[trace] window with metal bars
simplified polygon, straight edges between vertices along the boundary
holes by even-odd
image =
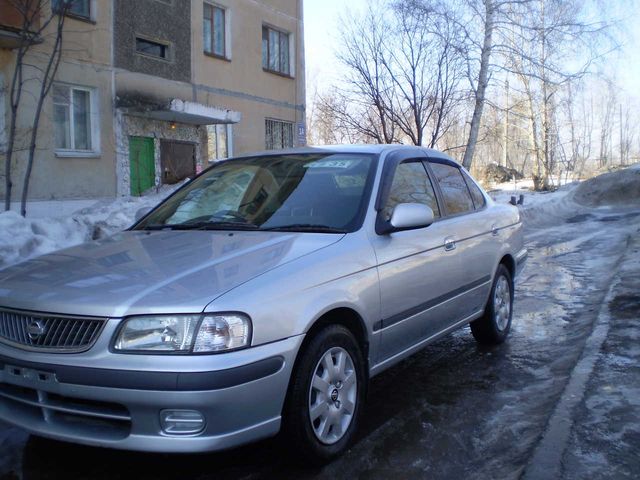
[[[265,145],[267,150],[271,150],[287,148],[292,148],[294,145],[294,125],[292,122],[270,119],[266,119],[266,125]]]

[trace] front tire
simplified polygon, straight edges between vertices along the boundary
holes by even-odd
[[[304,348],[297,363],[292,378],[283,418],[283,430],[286,436],[285,441],[293,446],[304,459],[318,465],[325,463],[346,451],[354,440],[365,395],[366,383],[365,363],[362,352],[352,333],[346,328],[340,325],[331,325],[318,332]]]
[[[492,345],[503,343],[507,337],[509,333],[512,321],[513,309],[513,281],[509,270],[501,263],[496,273],[487,305],[483,316],[471,323],[471,330],[474,337],[478,343]]]

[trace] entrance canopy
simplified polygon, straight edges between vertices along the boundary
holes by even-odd
[[[140,116],[162,121],[173,122],[195,125],[230,124],[239,123],[241,120],[241,113],[235,111],[217,108],[194,102],[173,99],[164,107],[152,109],[145,108],[137,111],[133,108],[127,108],[127,114],[135,116]]]

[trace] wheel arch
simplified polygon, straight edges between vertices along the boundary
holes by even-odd
[[[300,352],[305,347],[306,343],[312,339],[315,333],[319,331],[326,326],[335,324],[344,326],[353,334],[361,349],[366,363],[366,368],[368,372],[369,336],[364,320],[360,314],[352,308],[346,307],[337,307],[329,310],[318,317],[309,327],[306,332],[305,339],[301,347]]]
[[[314,337],[317,332],[330,325],[340,325],[348,329],[354,336],[358,344],[362,350],[364,361],[365,383],[368,382],[369,374],[369,335],[363,318],[355,309],[344,306],[332,308],[318,316],[309,326],[305,333],[305,338],[299,348],[292,368],[286,395],[282,410],[284,412],[287,408],[288,402],[290,401],[293,378],[301,357],[307,346]]]
[[[512,282],[514,281],[516,273],[516,264],[515,260],[513,256],[509,254],[505,254],[501,259],[498,265],[504,265],[510,273]]]

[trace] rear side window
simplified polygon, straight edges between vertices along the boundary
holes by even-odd
[[[459,168],[444,164],[436,163],[430,163],[434,172],[442,193],[447,212],[449,216],[474,211],[474,205],[468,188]]]
[[[470,192],[476,210],[483,208],[486,202],[484,196],[479,188],[467,173],[461,170]]]
[[[394,207],[401,203],[420,203],[429,206],[433,211],[436,218],[440,217],[440,213],[437,202],[434,189],[426,170],[421,162],[406,162],[397,166],[392,183],[386,204],[382,212],[384,220],[390,220]]]

